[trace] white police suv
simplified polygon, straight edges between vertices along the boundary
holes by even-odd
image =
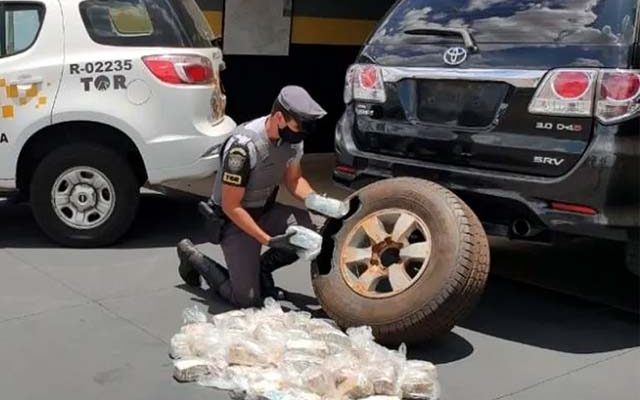
[[[142,185],[158,185],[175,180],[204,178],[214,173],[218,163],[215,147],[225,140],[235,127],[234,121],[225,115],[225,98],[219,82],[219,71],[223,64],[221,51],[212,44],[215,37],[195,0],[62,0],[0,1],[0,192],[20,192],[29,197],[36,220],[50,238],[64,245],[83,247],[109,245],[127,233],[136,212]]]

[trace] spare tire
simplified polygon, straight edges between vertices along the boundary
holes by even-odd
[[[329,220],[323,232],[326,242],[322,253],[313,264],[312,275],[314,291],[325,312],[344,328],[365,325],[371,326],[377,339],[384,344],[412,343],[425,341],[448,332],[473,308],[483,291],[489,273],[489,247],[487,237],[479,220],[467,205],[449,190],[429,181],[409,178],[396,178],[377,182],[358,191],[350,199],[353,213],[342,221]]]

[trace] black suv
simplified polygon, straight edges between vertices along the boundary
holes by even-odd
[[[383,19],[348,72],[345,93],[346,110],[336,129],[337,165],[333,179],[354,189],[383,177],[412,176],[436,181],[457,193],[478,214],[489,234],[532,240],[550,241],[567,236],[586,236],[628,242],[630,266],[636,266],[640,217],[640,90],[639,3],[635,0],[550,0],[546,1],[452,0],[400,0]]]

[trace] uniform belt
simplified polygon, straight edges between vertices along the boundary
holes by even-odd
[[[263,207],[259,207],[245,208],[246,211],[255,219],[259,218],[272,208],[272,204],[268,204]],[[230,221],[228,217],[224,212],[223,208],[211,200],[209,199],[208,204],[212,209],[217,216],[226,220]]]

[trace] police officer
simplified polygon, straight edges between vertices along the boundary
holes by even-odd
[[[222,230],[221,245],[227,265],[227,270],[197,250],[189,240],[182,241],[178,246],[180,261],[179,273],[186,283],[193,286],[200,286],[200,276],[223,298],[240,307],[259,306],[265,297],[282,298],[283,292],[275,286],[272,275],[275,270],[297,261],[296,251],[301,250],[289,242],[290,236],[283,234],[289,225],[298,225],[314,229],[310,214],[300,209],[280,204],[275,201],[279,186],[283,184],[293,196],[305,202],[308,209],[320,199],[303,175],[300,163],[303,153],[303,140],[312,132],[317,121],[327,114],[302,87],[288,85],[280,92],[269,115],[239,126],[222,149],[222,169],[217,175],[210,203],[215,212],[223,216],[228,222]],[[270,249],[261,256],[261,246],[266,246]]]

